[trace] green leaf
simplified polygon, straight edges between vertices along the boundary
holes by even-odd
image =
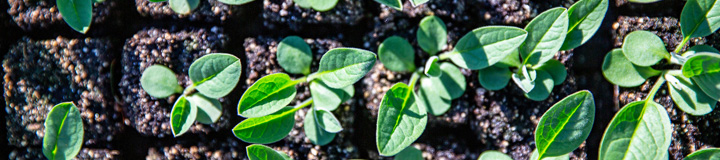
[[[568,96],[555,104],[543,114],[535,131],[535,137],[537,149],[539,153],[539,157],[553,157],[567,154],[578,148],[587,138],[591,132],[595,116],[595,103],[592,93],[586,90],[583,90]]]
[[[617,113],[608,126],[603,136],[600,147],[599,153],[599,159],[604,160],[631,159],[635,158],[644,159],[660,159],[666,156],[672,137],[672,128],[667,111],[661,105],[651,101],[637,101],[626,105]]]
[[[420,107],[428,109],[428,112],[436,116],[444,114],[451,106],[451,97],[445,97],[441,96],[436,88],[437,84],[433,83],[433,79],[426,77],[422,77],[424,78],[420,78],[420,87],[416,94],[416,98]]]
[[[516,67],[519,68],[522,64],[521,60],[520,62],[519,50],[516,48],[507,56],[496,64],[504,65],[512,67]]]
[[[241,5],[247,3],[255,1],[253,0],[217,0],[225,4],[232,5]]]
[[[164,66],[160,65],[152,65],[144,70],[140,80],[142,88],[151,96],[157,98],[165,98],[175,93],[182,93],[182,87],[178,83],[176,76],[171,70]]]
[[[562,63],[557,60],[552,59],[542,64],[538,68],[538,70],[542,70],[548,73],[552,77],[554,84],[554,85],[558,85],[562,84],[565,80],[567,76],[567,71],[565,67]]]
[[[542,160],[568,160],[570,159],[569,154],[565,154],[563,155],[552,157],[543,157]],[[531,154],[530,160],[538,160],[539,158],[538,150],[536,149],[535,148]]]
[[[306,137],[314,144],[319,145],[325,145],[329,143],[333,140],[336,135],[335,133],[331,133],[320,127],[316,120],[315,115],[314,109],[310,109],[306,114],[304,121],[304,125],[303,126]]]
[[[190,103],[185,96],[181,96],[175,103],[171,111],[171,118],[170,116],[171,124],[171,129],[174,137],[178,137],[188,131],[193,124],[195,122],[198,110],[196,106],[190,104]]]
[[[684,160],[716,160],[720,159],[720,149],[718,148],[706,148],[708,149],[704,149],[694,152],[686,157]]]
[[[293,0],[295,4],[296,4],[302,8],[308,9],[312,7],[311,6],[310,0]]]
[[[438,62],[438,58],[437,56],[433,56],[429,58],[425,66],[425,70],[424,71],[425,75],[429,76],[430,77],[438,77],[442,75],[442,71],[439,66]]]
[[[194,61],[189,68],[188,74],[190,79],[197,90],[204,95],[211,98],[220,98],[230,93],[238,83],[242,70],[240,59],[232,55],[223,53],[216,53],[212,54],[206,55]]]
[[[479,156],[478,160],[513,160],[511,157],[503,153],[498,151],[491,150],[489,151],[485,151]]]
[[[549,96],[552,91],[554,84],[552,77],[550,74],[542,70],[536,70],[537,74],[537,78],[534,80],[535,86],[530,92],[526,93],[525,96],[530,99],[536,101],[540,101],[544,100]]]
[[[374,0],[377,2],[392,8],[398,10],[402,11],[402,4],[401,0]]]
[[[567,50],[575,48],[583,44],[589,40],[596,32],[600,27],[607,11],[609,4],[608,0],[582,0],[577,2],[570,7],[568,11],[569,23],[569,27],[567,36],[560,50]]]
[[[690,48],[684,53],[681,55],[684,57],[689,57],[696,54],[696,53],[707,52],[716,53],[720,53],[720,51],[719,51],[713,47],[708,45],[697,45]]]
[[[462,37],[457,43],[454,49],[450,54],[450,59],[456,64],[461,67],[474,70],[485,68],[499,62],[509,55],[511,55],[525,40],[528,34],[525,30],[516,27],[496,26],[487,26],[476,29]]]
[[[503,88],[507,85],[513,74],[508,67],[507,67],[503,65],[494,65],[487,68],[482,69],[478,71],[478,80],[482,87],[489,90],[493,91],[502,89]]]
[[[720,54],[704,52],[696,54],[688,59],[682,67],[682,72],[685,77],[691,78],[704,93],[716,100],[720,100]]]
[[[328,11],[334,8],[338,2],[338,0],[310,0],[310,3],[313,9],[320,12]]]
[[[76,106],[71,102],[64,102],[54,106],[47,116],[44,123],[45,129],[42,150],[45,157],[51,160],[58,160],[73,159],[79,152],[82,146],[84,133],[83,123],[80,112]]]
[[[380,60],[387,69],[392,71],[401,72],[411,72],[415,70],[415,63],[414,65],[415,54],[414,50],[411,45],[408,41],[400,37],[396,36],[391,36],[383,41],[380,45],[378,49],[378,56]]]
[[[524,66],[517,72],[512,74],[512,79],[517,85],[522,90],[526,93],[530,92],[535,86],[535,79],[537,79],[537,72],[534,70],[528,70],[526,66],[525,68]]]
[[[333,133],[337,133],[343,130],[343,129],[340,123],[334,115],[330,112],[326,110],[321,109],[317,109],[315,114],[316,121],[321,128],[328,132]]]
[[[199,6],[199,0],[169,0],[169,4],[171,9],[175,12],[179,14],[188,14]]]
[[[602,71],[604,76],[610,83],[624,87],[635,87],[640,85],[644,83],[646,79],[663,73],[654,69],[650,67],[646,67],[638,66],[629,61],[622,52],[624,52],[620,49],[615,49],[605,55],[604,61],[602,67]]]
[[[645,31],[634,31],[626,36],[622,46],[622,50],[625,56],[631,62],[636,65],[645,67],[654,65],[664,58],[669,58],[670,53],[668,53],[662,40],[658,36],[651,32]]]
[[[295,86],[300,81],[293,81],[287,74],[281,73],[275,73],[277,74],[272,74],[259,79],[245,91],[238,105],[238,115],[249,118],[264,116],[275,112],[287,106],[294,98],[297,92]]]
[[[249,159],[252,160],[292,160],[289,156],[282,152],[273,150],[272,148],[263,145],[257,144],[253,144],[246,147],[246,151]]]
[[[423,159],[422,154],[422,152],[416,148],[411,146],[409,146],[407,147],[396,155],[394,156],[395,160],[421,160]]]
[[[535,18],[526,26],[525,30],[527,31],[528,35],[520,49],[520,52],[525,62],[534,65],[541,64],[553,58],[556,53],[560,50],[564,42],[568,32],[568,14],[566,8],[558,7],[546,11],[542,13]],[[529,59],[531,54],[538,54],[540,59]]]
[[[275,113],[266,116],[251,118],[246,119],[238,124],[233,128],[233,132],[235,136],[245,142],[249,143],[253,143],[266,144],[276,142],[280,140],[289,134],[292,129],[294,125],[294,117],[295,113],[299,108],[286,107],[281,110]]]
[[[668,89],[673,100],[677,106],[685,112],[692,115],[699,116],[707,114],[713,110],[716,106],[717,100],[714,99],[705,94],[693,81],[680,75],[678,76],[667,75],[665,76],[669,83]]]
[[[447,31],[445,23],[439,17],[435,16],[425,16],[421,21],[418,29],[416,33],[416,37],[419,45],[422,49],[430,55],[434,55],[438,52],[444,49],[447,45]],[[420,2],[419,4],[427,2],[429,0],[410,0],[414,3],[416,1]]]
[[[682,33],[684,37],[694,38],[707,36],[716,31],[720,26],[720,4],[715,0],[688,0],[685,5],[682,11],[680,20],[681,28]]]
[[[312,52],[309,45],[301,38],[297,36],[288,36],[281,41],[278,45],[277,50],[277,60],[279,64],[283,69],[289,73],[298,74],[302,74],[307,75],[311,73],[310,68],[311,66],[313,53]]]
[[[415,7],[428,2],[430,0],[409,0],[410,3],[411,1],[412,6]]]
[[[398,153],[407,147],[417,139],[423,132],[427,124],[427,112],[424,107],[419,107],[417,104],[411,88],[403,83],[397,83],[384,95],[379,108],[378,114],[376,138],[376,142],[380,155],[385,156],[392,156]]]
[[[657,2],[662,0],[628,0],[629,2],[636,3],[652,3]]]
[[[348,100],[353,97],[354,93],[354,86],[350,85],[342,89],[338,89],[332,88],[326,85],[323,81],[319,80],[315,80],[310,83],[310,92],[313,99],[313,106],[331,111],[337,109],[340,104]]]
[[[321,58],[319,65],[319,69],[315,76],[319,76],[330,88],[343,88],[352,84],[358,81],[370,71],[375,63],[376,59],[376,55],[372,52],[360,49],[350,48],[337,48],[329,51]]]
[[[81,33],[85,34],[88,30],[91,24],[92,20],[92,0],[57,0],[56,2],[58,10],[62,16],[64,21],[73,29]]]
[[[464,76],[460,70],[456,66],[451,63],[447,62],[440,63],[440,68],[442,72],[441,76],[437,77],[431,77],[430,79],[435,89],[433,92],[436,92],[438,95],[447,99],[454,99],[458,98],[464,94],[466,87],[466,81]]]
[[[198,108],[196,120],[201,123],[206,124],[211,124],[215,123],[219,119],[222,114],[222,106],[220,102],[216,99],[210,98],[203,95],[199,93],[196,93],[186,97],[190,104]]]

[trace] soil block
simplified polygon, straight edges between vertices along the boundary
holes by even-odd
[[[200,2],[199,6],[189,14],[179,14],[174,12],[170,7],[168,1],[160,2],[151,2],[148,0],[135,0],[136,7],[141,16],[150,17],[154,19],[162,19],[183,20],[187,20],[195,22],[221,23],[234,16],[240,13],[240,6],[236,5],[230,5],[222,3],[217,0],[199,0]]]
[[[288,25],[289,28],[293,30],[300,30],[303,25],[312,24],[334,24],[355,25],[364,17],[364,10],[363,6],[367,6],[366,1],[358,0],[338,0],[337,5],[331,10],[323,12],[319,12],[312,9],[308,9],[302,8],[295,4],[293,0],[263,0],[263,7],[262,16],[266,21],[279,24]]]
[[[67,32],[76,32],[70,28],[62,18],[62,16],[56,6],[56,0],[8,0],[10,7],[7,11],[18,26],[26,31],[49,30],[56,30],[56,28],[64,28],[58,31]],[[106,0],[99,3],[93,3],[92,19],[93,19],[91,26],[105,22],[110,16],[112,12],[116,12],[117,0]]]

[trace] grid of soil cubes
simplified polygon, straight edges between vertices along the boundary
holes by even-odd
[[[216,0],[201,0],[200,6],[190,15],[176,15],[168,6],[167,2],[151,3],[147,0],[107,0],[94,6],[92,28],[85,34],[76,33],[62,21],[54,0],[8,0],[0,3],[0,50],[2,54],[4,111],[0,113],[6,123],[0,123],[2,146],[2,159],[42,159],[43,122],[51,107],[59,102],[72,101],[78,105],[85,126],[84,144],[76,159],[246,159],[245,147],[251,145],[234,137],[230,129],[245,118],[238,117],[236,105],[246,89],[261,77],[274,73],[284,72],[275,58],[279,42],[285,37],[295,35],[302,37],[309,45],[317,61],[328,50],[339,47],[354,47],[376,52],[379,45],[385,38],[395,35],[403,37],[416,46],[415,33],[422,18],[428,15],[439,16],[448,26],[448,44],[454,44],[465,34],[475,28],[488,25],[506,25],[523,27],[542,11],[558,6],[569,7],[576,0],[432,0],[415,8],[407,2],[402,12],[369,0],[340,0],[335,8],[327,12],[319,12],[299,7],[290,0],[259,0],[243,5],[225,5]],[[542,114],[560,99],[579,90],[588,89],[594,94],[597,108],[595,123],[588,139],[570,155],[570,159],[595,159],[605,128],[621,106],[643,98],[652,85],[652,80],[636,88],[621,88],[607,82],[601,72],[602,59],[610,50],[621,46],[624,36],[634,30],[647,30],[658,34],[671,50],[682,40],[678,18],[685,2],[681,0],[667,0],[651,4],[628,3],[624,0],[611,0],[609,9],[600,29],[586,44],[573,50],[560,52],[554,57],[568,68],[568,79],[554,88],[549,99],[538,102],[527,99],[514,83],[498,91],[485,90],[477,81],[477,71],[460,69],[467,82],[467,88],[461,97],[452,101],[451,110],[440,116],[429,116],[427,129],[412,146],[421,150],[424,159],[476,159],[485,150],[496,150],[506,153],[514,159],[528,159],[535,146],[534,131]],[[216,52],[231,53],[242,60],[243,71],[238,86],[227,96],[219,100],[223,105],[223,116],[213,125],[196,123],[185,135],[174,138],[169,126],[170,110],[177,96],[161,99],[150,97],[140,86],[139,79],[143,70],[153,64],[162,64],[174,71],[183,86],[190,84],[187,72],[191,62],[203,55]],[[355,85],[355,96],[334,111],[344,129],[328,144],[323,146],[313,145],[302,130],[306,108],[296,113],[294,129],[283,140],[267,145],[296,159],[391,159],[379,155],[375,143],[375,126],[381,98],[394,83],[410,81],[410,74],[389,71],[378,60],[371,71]],[[716,110],[704,116],[690,116],[677,108],[664,87],[655,100],[667,108],[673,127],[669,159],[681,159],[694,151],[720,145],[720,111]],[[708,37],[692,39],[689,44],[708,44],[720,47],[720,34],[716,33]],[[311,95],[305,84],[300,86],[292,106],[305,100]],[[429,56],[416,48],[416,66],[423,66]],[[318,62],[313,61],[312,70],[318,70]]]

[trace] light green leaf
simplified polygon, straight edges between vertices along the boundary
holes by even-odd
[[[451,97],[444,97],[439,94],[436,89],[438,84],[434,84],[432,80],[428,77],[420,78],[420,87],[416,94],[416,98],[420,107],[428,109],[428,112],[436,116],[444,114],[451,106]]]
[[[295,4],[296,4],[302,8],[308,9],[312,7],[311,6],[310,0],[293,0]]]
[[[401,72],[411,72],[415,70],[415,63],[414,65],[415,54],[414,50],[411,45],[408,41],[398,36],[391,36],[383,41],[380,45],[378,49],[378,56],[380,60],[387,69],[392,71]]]
[[[170,116],[171,124],[171,130],[175,138],[187,132],[194,123],[196,119],[197,113],[198,108],[190,103],[185,96],[181,96],[175,103],[171,111],[171,118]]]
[[[435,16],[425,16],[421,21],[418,29],[416,33],[416,37],[419,45],[422,49],[430,55],[434,55],[438,52],[444,49],[447,45],[447,31],[445,23],[439,17]],[[416,4],[426,3],[429,0],[410,0],[416,5],[415,1],[420,1]]]
[[[586,90],[583,90],[568,96],[555,104],[543,114],[535,131],[535,137],[537,149],[539,153],[539,157],[553,157],[567,154],[578,148],[587,138],[591,132],[595,116],[595,103],[592,93]]]
[[[183,89],[178,83],[176,76],[171,70],[164,66],[160,65],[152,65],[144,70],[140,80],[142,88],[151,96],[157,98],[165,98],[175,93],[181,93]]]
[[[326,110],[320,109],[316,109],[315,111],[315,115],[316,121],[321,128],[328,132],[333,133],[337,133],[343,130],[343,129],[340,123],[334,115],[330,112]]]
[[[537,72],[534,70],[528,70],[526,66],[525,68],[524,66],[517,72],[512,74],[512,80],[516,83],[518,87],[526,93],[530,92],[535,86],[535,79],[537,79]]]
[[[246,147],[246,151],[248,156],[248,159],[253,160],[292,160],[289,156],[282,152],[273,150],[272,148],[263,145],[257,144],[253,144]]]
[[[403,83],[397,83],[383,96],[378,113],[376,138],[376,142],[380,155],[385,156],[392,156],[400,152],[414,142],[423,132],[427,124],[427,112],[424,107],[419,107],[417,104],[411,88]]]
[[[329,143],[333,140],[336,135],[335,133],[331,133],[320,127],[316,120],[315,115],[314,109],[310,109],[306,114],[303,124],[304,132],[306,136],[313,144],[320,145],[325,145]]]
[[[199,6],[199,0],[169,0],[169,4],[172,10],[177,13],[180,14],[188,14]]]
[[[524,64],[522,64],[521,59],[519,55],[519,51],[516,47],[510,54],[496,64],[506,65],[507,66],[520,68],[519,67]]]
[[[315,76],[319,76],[330,88],[343,88],[352,84],[358,81],[370,71],[375,63],[376,59],[376,55],[372,52],[360,49],[350,48],[337,48],[329,51],[321,58],[319,65],[319,69]]]
[[[652,101],[637,101],[626,105],[617,113],[608,126],[603,136],[600,147],[598,159],[603,160],[632,159],[659,159],[666,157],[672,136],[672,128],[668,114],[664,107]]]
[[[217,0],[225,4],[232,5],[240,5],[254,1],[255,0]]]
[[[423,159],[422,154],[422,152],[416,148],[411,146],[409,146],[407,147],[396,155],[394,156],[395,160],[421,160]]]
[[[525,63],[534,65],[541,64],[553,58],[555,54],[559,51],[563,44],[567,35],[568,27],[568,14],[566,8],[558,7],[546,11],[542,13],[535,18],[526,26],[525,30],[527,31],[528,35],[520,49],[520,52]],[[533,59],[527,58],[534,54],[538,54],[537,59]]]
[[[238,105],[238,115],[249,118],[264,116],[275,112],[285,107],[292,101],[296,94],[296,90],[295,85],[300,81],[293,81],[287,74],[281,73],[275,73],[277,74],[272,74],[259,79],[245,91]]]
[[[295,113],[299,108],[286,107],[281,110],[275,113],[266,116],[251,118],[246,119],[238,124],[233,128],[233,132],[236,137],[248,143],[253,143],[266,144],[276,142],[287,136],[292,129],[294,125],[294,117]]]
[[[338,89],[332,88],[326,85],[323,81],[319,80],[315,80],[310,83],[310,92],[313,98],[313,106],[331,111],[337,109],[340,104],[348,100],[353,97],[354,93],[354,86],[350,85],[342,89]]]
[[[320,12],[328,11],[334,8],[338,2],[338,0],[310,0],[310,3],[313,9]]]
[[[442,71],[438,63],[438,58],[437,56],[433,56],[429,58],[425,66],[424,72],[425,74],[426,75],[430,77],[438,77],[442,75]]]
[[[58,10],[62,16],[64,21],[73,29],[81,33],[85,34],[88,30],[91,24],[92,20],[92,0],[57,0],[56,2]]]
[[[569,154],[565,154],[563,155],[552,157],[543,157],[542,160],[568,160],[570,159]],[[535,148],[531,154],[530,160],[538,160],[539,158],[538,150],[536,149]]]
[[[55,105],[48,114],[44,122],[45,130],[43,140],[43,145],[42,147],[43,155],[50,160],[60,160],[73,159],[79,152],[82,146],[84,133],[83,123],[80,112],[76,106],[71,102],[66,102]]]
[[[697,46],[690,47],[686,52],[681,55],[684,57],[689,57],[696,54],[696,53],[707,52],[716,53],[720,53],[720,51],[719,51],[713,47],[708,45],[695,45]]]
[[[298,74],[302,74],[306,75],[310,74],[310,70],[312,59],[313,54],[308,44],[301,38],[297,36],[288,36],[281,41],[278,45],[277,50],[277,60],[279,64],[283,69],[289,73]]]
[[[188,73],[190,79],[197,90],[204,95],[211,98],[220,98],[230,93],[238,83],[242,70],[240,59],[232,55],[223,53],[216,53],[212,54],[206,55],[194,61],[189,68]]]
[[[565,80],[567,76],[567,71],[565,67],[562,63],[557,60],[552,59],[542,64],[538,68],[538,70],[542,70],[548,73],[552,78],[554,82],[554,85],[558,85],[562,84]]]
[[[689,114],[697,116],[701,116],[707,114],[713,110],[716,106],[717,100],[714,99],[705,94],[693,81],[680,75],[678,76],[667,75],[665,76],[668,81],[668,89],[673,100],[677,106],[685,112]]]
[[[646,67],[638,66],[629,61],[622,52],[624,52],[620,49],[615,49],[610,52],[606,54],[602,67],[602,71],[604,76],[607,80],[613,84],[618,85],[622,87],[635,87],[640,85],[644,83],[646,79],[663,73],[650,67]]]
[[[575,48],[583,44],[589,40],[596,32],[600,27],[607,11],[609,4],[608,0],[581,0],[572,5],[568,10],[569,24],[568,34],[560,50],[567,50]]]
[[[625,37],[624,42],[622,46],[622,50],[626,58],[634,64],[640,66],[645,66],[643,67],[651,66],[657,63],[661,60],[667,58],[669,59],[670,54],[668,53],[662,40],[658,36],[651,32],[645,31],[633,31]]]
[[[494,65],[487,68],[482,69],[478,71],[478,80],[482,87],[489,90],[496,91],[494,90],[499,90],[503,88],[507,85],[513,74],[508,67],[507,67],[503,65]]]
[[[453,51],[449,53],[450,55],[450,59],[456,64],[461,67],[474,70],[481,69],[492,65],[504,59],[514,51],[525,41],[528,34],[525,30],[516,27],[496,26],[487,26],[476,29],[462,37],[457,43]]]
[[[708,149],[704,149],[694,152],[686,157],[684,160],[716,160],[720,159],[720,149],[718,148],[706,148]]]
[[[684,37],[694,38],[707,36],[716,31],[720,26],[720,4],[715,0],[688,0],[685,5],[682,11],[680,20],[681,28],[682,33]]]
[[[454,99],[458,98],[464,94],[466,87],[466,81],[464,76],[460,70],[456,66],[451,63],[447,62],[440,63],[440,68],[442,72],[441,76],[437,77],[432,77],[429,79],[433,82],[431,83],[435,88],[433,92],[435,92],[440,96],[447,99]]]
[[[392,8],[398,10],[402,11],[403,9],[401,0],[374,0],[377,2]]]
[[[203,95],[199,93],[196,93],[186,97],[190,104],[198,108],[196,120],[201,123],[206,124],[211,124],[215,123],[219,119],[222,114],[222,106],[220,102],[216,99],[210,98]]]
[[[430,0],[409,0],[410,3],[411,1],[412,6],[415,7],[428,2]]]
[[[546,99],[550,94],[551,93],[554,86],[554,83],[551,75],[546,72],[542,70],[536,70],[537,74],[537,79],[536,79],[532,82],[536,84],[531,91],[525,94],[526,97],[532,100],[537,101],[541,101]]]
[[[489,151],[485,151],[479,156],[478,160],[513,160],[511,157],[503,153],[498,151],[491,150]]]
[[[701,90],[710,97],[716,100],[720,100],[720,54],[704,52],[698,53],[688,59],[682,67],[682,72],[685,77],[691,78]]]

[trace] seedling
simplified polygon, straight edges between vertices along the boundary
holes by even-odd
[[[248,118],[234,127],[233,132],[236,137],[246,142],[264,144],[276,142],[287,136],[294,126],[294,118],[295,112],[305,107],[312,105],[312,107],[305,116],[304,122],[304,130],[306,135],[314,145],[324,145],[332,141],[336,133],[344,130],[337,119],[331,112],[336,109],[342,102],[351,98],[354,93],[353,84],[361,79],[374,65],[376,58],[375,54],[369,51],[351,48],[336,48],[325,53],[320,61],[318,71],[311,74],[310,67],[312,60],[312,53],[308,45],[300,37],[290,36],[281,41],[278,47],[277,57],[281,67],[290,73],[306,75],[294,80],[284,73],[276,73],[262,77],[246,90],[238,104],[238,115]],[[285,107],[294,100],[296,93],[296,86],[300,83],[309,83],[311,98],[294,107]]]
[[[398,10],[403,10],[402,0],[374,0],[377,2],[392,8]],[[430,0],[409,0],[413,7],[423,4],[429,1]]]
[[[200,0],[148,0],[151,2],[163,2],[168,1],[168,3],[173,11],[179,14],[188,14],[198,7],[200,3]],[[218,0],[219,2],[230,5],[240,5],[254,1],[255,0]]]
[[[83,33],[83,34],[87,32],[91,24],[92,20],[92,7],[93,3],[99,3],[105,0],[57,0],[56,2],[58,10],[62,16],[64,21],[73,29],[78,32]]]
[[[45,121],[45,135],[43,139],[43,155],[50,160],[58,160],[73,159],[79,152],[82,146],[84,133],[83,123],[81,117],[81,115],[77,107],[71,102],[66,102],[55,105],[48,114]]]
[[[328,11],[334,8],[335,7],[339,0],[293,0],[296,4],[302,8],[311,9],[321,12]]]
[[[252,160],[292,160],[288,155],[282,152],[273,150],[272,148],[262,145],[257,144],[253,144],[246,147],[246,151],[249,159]]]
[[[175,73],[163,65],[153,65],[144,70],[140,80],[142,88],[151,96],[157,98],[165,98],[174,94],[181,94],[173,106],[171,113],[171,127],[172,133],[176,137],[186,133],[195,121],[205,124],[211,124],[216,122],[222,114],[222,106],[217,99],[227,95],[234,89],[238,82],[242,71],[240,59],[232,55],[221,53],[212,53],[204,56],[194,61],[191,65],[188,72],[189,78],[194,84],[185,88],[179,86]]]

